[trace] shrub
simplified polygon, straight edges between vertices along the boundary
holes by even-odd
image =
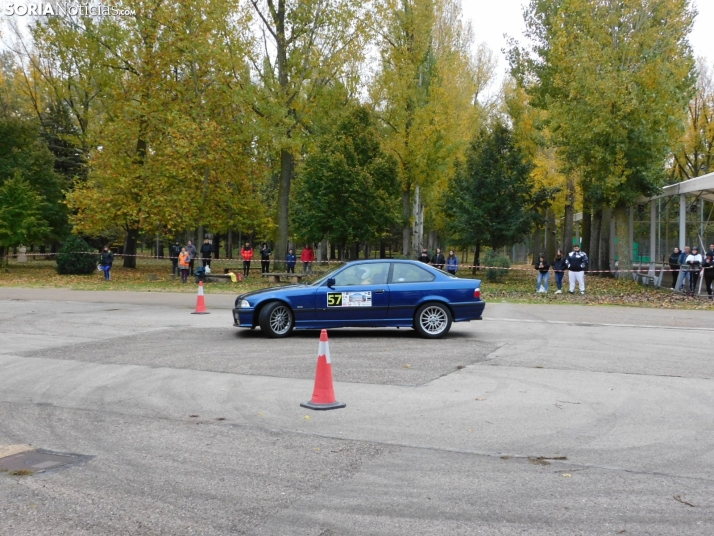
[[[56,257],[57,267],[58,274],[89,274],[96,271],[96,267],[99,257],[87,243],[82,239],[74,235],[70,236],[63,245]]]
[[[510,260],[506,255],[499,254],[492,250],[486,253],[484,260],[484,264],[490,268],[486,268],[486,281],[499,283],[504,281],[508,274],[508,269],[511,265]]]

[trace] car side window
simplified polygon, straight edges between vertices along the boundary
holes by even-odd
[[[389,262],[382,263],[372,263],[358,264],[350,266],[335,276],[335,286],[361,286],[379,284],[386,284],[389,267]]]
[[[395,263],[392,276],[391,283],[404,283],[425,282],[429,282],[435,279],[434,275],[420,267],[414,265],[401,263]]]

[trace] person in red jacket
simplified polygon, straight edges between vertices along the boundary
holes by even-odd
[[[313,249],[310,244],[306,244],[301,254],[301,260],[303,264],[303,274],[313,274],[312,268],[312,264],[315,259],[315,254]]]
[[[251,261],[253,257],[254,252],[249,242],[246,242],[244,246],[241,251],[241,255],[243,259],[243,276],[248,278],[250,267]]]

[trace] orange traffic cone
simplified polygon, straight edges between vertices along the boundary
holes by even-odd
[[[206,309],[204,296],[203,283],[202,281],[199,281],[199,285],[197,299],[196,310],[192,314],[210,314]]]
[[[336,401],[334,392],[330,356],[327,332],[324,328],[321,332],[318,353],[318,358],[314,388],[312,399],[308,402],[302,403],[299,405],[309,409],[320,410],[336,409],[346,407],[346,403],[341,403]]]

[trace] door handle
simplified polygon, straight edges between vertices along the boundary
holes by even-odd
[[[374,293],[379,294],[385,293],[384,292],[383,288],[382,290],[375,290]]]

